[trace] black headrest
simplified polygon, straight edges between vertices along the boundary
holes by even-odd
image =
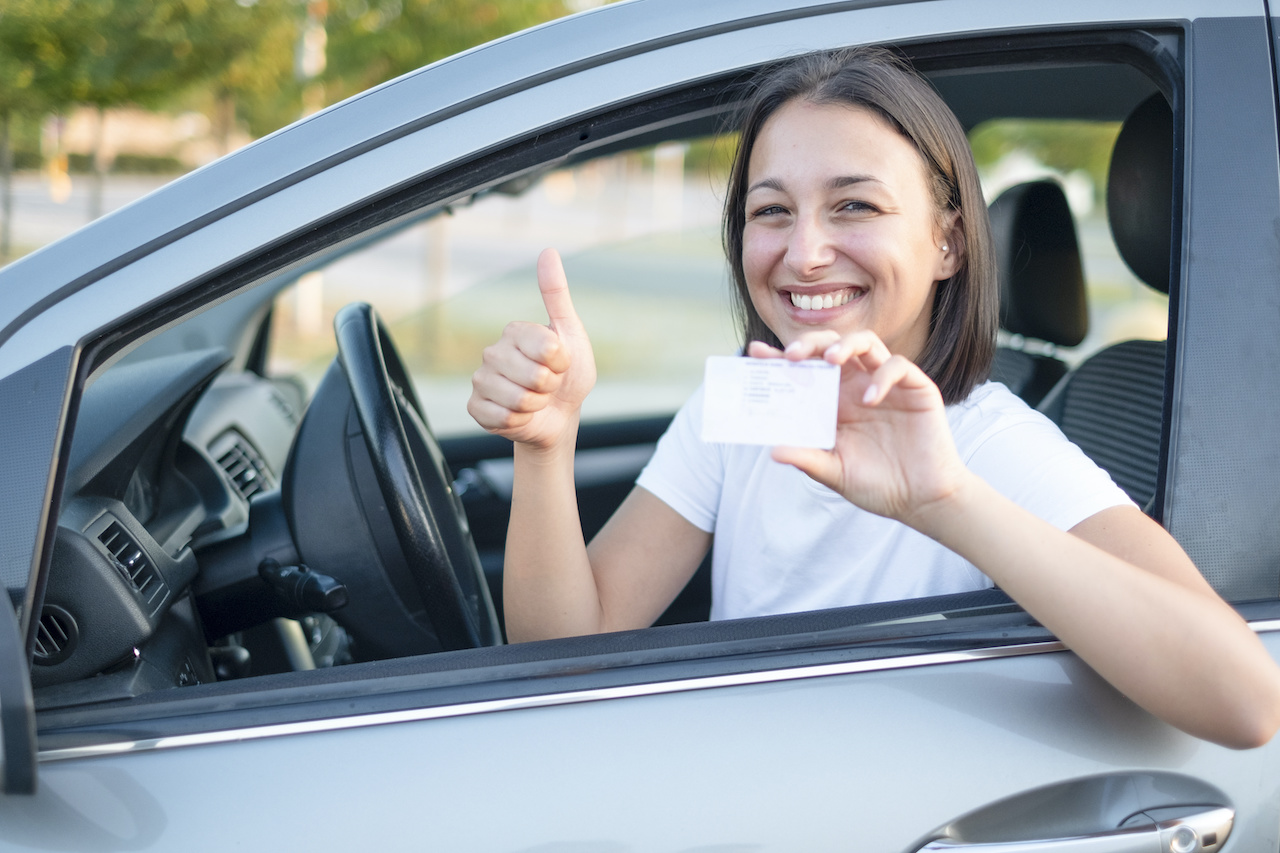
[[[1063,346],[1077,346],[1088,332],[1088,313],[1081,258],[1074,221],[1062,189],[1056,182],[1044,180],[1020,184],[1006,190],[992,204],[989,210],[1001,292],[1000,311],[1002,327],[1009,332]]]
[[[1168,293],[1171,274],[1173,168],[1173,121],[1171,109],[1163,96],[1157,93],[1141,103],[1126,120],[1117,139],[1112,155],[1107,192],[1108,215],[1113,238],[1122,257],[1138,278],[1159,291]]]

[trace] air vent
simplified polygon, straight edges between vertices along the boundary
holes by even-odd
[[[157,570],[149,557],[128,532],[118,521],[113,521],[100,533],[98,538],[112,558],[114,566],[144,601],[150,603],[163,588]]]
[[[269,490],[273,485],[270,471],[260,454],[244,437],[234,431],[229,431],[220,436],[210,447],[210,451],[241,496],[246,500],[259,492]]]
[[[43,610],[38,624],[34,650],[34,664],[48,666],[56,665],[69,658],[76,648],[79,639],[77,623],[68,611],[55,605],[47,605]]]

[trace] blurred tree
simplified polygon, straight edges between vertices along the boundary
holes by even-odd
[[[243,122],[254,136],[268,133],[299,117],[305,88],[330,103],[456,52],[603,0],[145,0],[0,0],[0,174],[9,174],[8,131],[13,114],[39,116],[82,104],[97,108],[99,121],[90,204],[91,217],[101,214],[103,177],[110,164],[102,143],[106,109],[126,104],[158,108],[195,97],[208,114],[225,153],[235,123]],[[318,21],[321,73],[309,87],[302,71],[305,43],[314,54]],[[6,202],[0,252],[7,250],[8,207]],[[194,96],[195,84],[209,84],[205,92]]]
[[[56,112],[72,104],[85,104],[98,108],[98,141],[94,155],[95,179],[90,196],[90,213],[94,218],[102,212],[102,179],[108,164],[102,144],[106,108],[130,103],[156,107],[195,82],[214,77],[258,45],[257,8],[262,3],[224,0],[149,0],[146,4],[124,0],[2,0],[7,6],[34,2],[56,8],[58,14],[43,45],[36,88],[43,94],[46,109]]]
[[[301,16],[301,3],[297,0],[236,0],[243,12],[224,22],[223,39],[228,39],[233,29],[241,47],[213,76],[204,107],[210,116],[221,154],[229,152],[231,134],[237,124],[243,124],[253,136],[265,135],[296,119],[300,110],[300,90],[294,75],[295,52]]]
[[[1046,166],[1064,174],[1080,168],[1089,174],[1096,191],[1106,186],[1111,152],[1120,128],[1119,122],[1102,122],[1020,119],[1001,119],[980,124],[969,133],[969,140],[979,169],[989,169],[1010,152],[1024,151]]]
[[[328,0],[327,97],[333,102],[457,52],[568,13],[565,0]]]
[[[41,87],[44,80],[46,63],[57,61],[55,32],[65,5],[57,0],[0,0],[0,263],[7,262],[11,251],[12,217],[13,123],[19,116],[36,116],[45,109],[47,99]]]

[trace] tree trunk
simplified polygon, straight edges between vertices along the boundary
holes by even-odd
[[[11,251],[12,221],[12,180],[13,162],[11,140],[11,113],[6,110],[0,114],[0,265],[6,264],[9,260]]]
[[[231,146],[231,137],[235,127],[235,96],[232,92],[223,90],[218,96],[215,105],[214,135],[217,142],[219,156],[224,156],[230,152]]]
[[[89,199],[89,220],[94,221],[103,214],[103,199],[107,162],[105,148],[106,135],[105,130],[106,113],[104,107],[98,105],[97,112],[97,124],[93,150],[93,176]]]

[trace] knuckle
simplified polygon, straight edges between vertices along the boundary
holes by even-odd
[[[534,412],[542,408],[544,403],[544,395],[535,392],[526,390],[519,397],[514,411],[525,413]]]
[[[555,384],[556,374],[548,367],[544,365],[539,365],[534,372],[531,386],[533,390],[540,391],[547,391]]]
[[[563,352],[563,348],[559,339],[555,334],[548,331],[542,342],[539,351],[540,360],[544,363],[560,358]]]

